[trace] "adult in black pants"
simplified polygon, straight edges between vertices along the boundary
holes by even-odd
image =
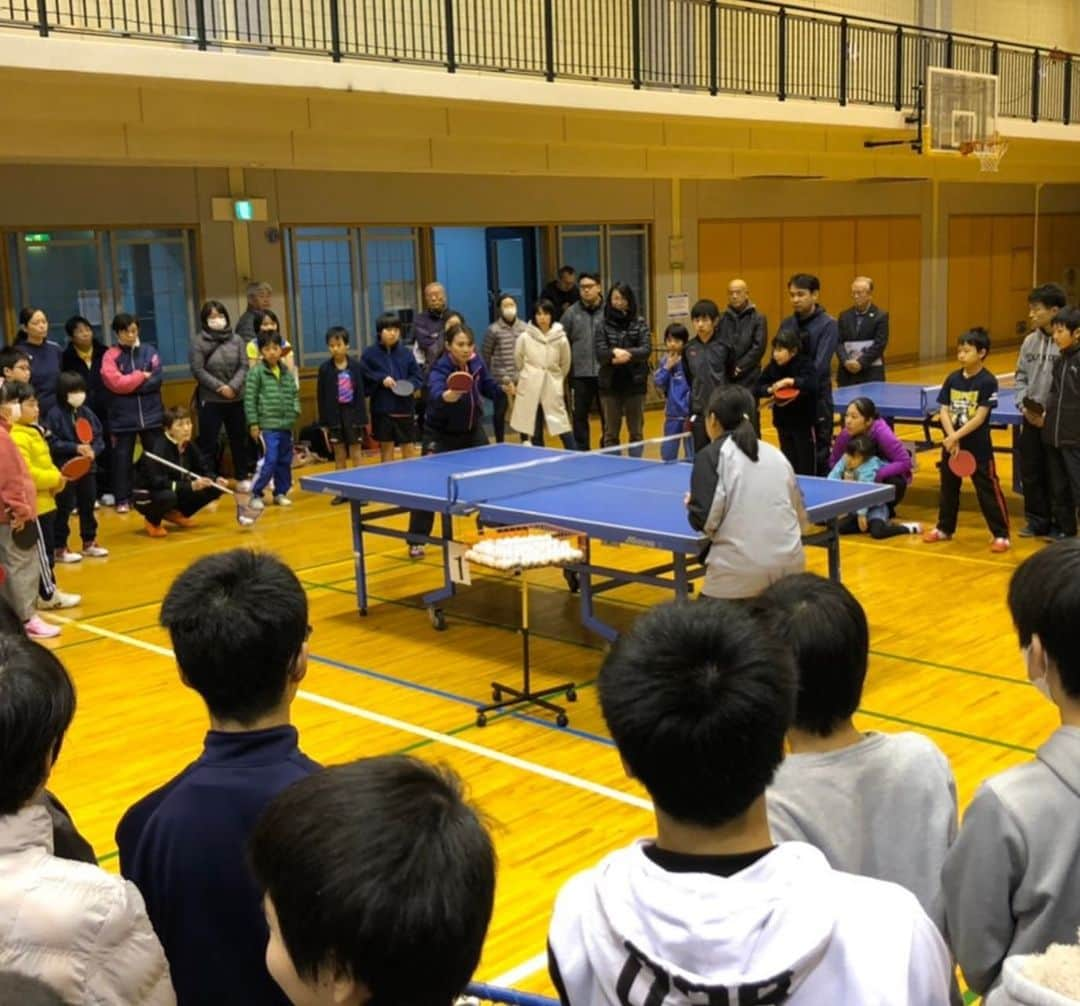
[[[584,452],[590,450],[590,429],[589,418],[592,406],[600,400],[598,377],[599,366],[596,356],[596,336],[604,321],[603,294],[598,275],[584,271],[579,278],[580,300],[570,306],[562,316],[561,322],[571,346],[572,362],[570,385],[572,400],[572,430],[577,449]],[[604,433],[604,418],[601,410],[601,432]]]
[[[852,281],[852,292],[853,307],[841,313],[837,320],[839,339],[837,349],[837,385],[841,387],[885,380],[885,365],[884,356],[889,336],[889,314],[873,303],[874,284],[870,277],[861,276]]]
[[[604,321],[596,337],[596,353],[599,366],[598,379],[604,422],[603,447],[618,446],[622,423],[625,418],[630,443],[640,443],[644,438],[644,402],[649,373],[648,363],[651,352],[651,335],[647,322],[637,314],[636,298],[629,284],[615,283],[609,292],[605,303]],[[630,452],[639,456],[641,448]]]
[[[691,309],[691,320],[695,335],[688,341],[683,355],[684,369],[691,386],[691,429],[695,451],[702,450],[711,442],[705,427],[707,407],[713,392],[729,383],[729,374],[732,369],[732,350],[730,345],[719,336],[720,313],[715,301],[703,299],[696,302]]]
[[[199,428],[199,451],[211,461],[217,458],[219,435],[223,424],[229,441],[234,475],[241,480],[249,475],[248,444],[248,430],[244,412],[244,387],[248,369],[247,347],[242,337],[231,330],[228,311],[220,301],[210,300],[203,304],[200,313],[201,328],[192,340],[189,352],[191,371],[197,382],[196,390]]]
[[[446,350],[430,369],[427,385],[427,405],[422,442],[422,454],[439,454],[488,444],[488,440],[481,424],[482,414],[481,395],[493,401],[504,392],[489,375],[480,356],[474,352],[474,335],[466,326],[455,326],[446,333]],[[425,540],[431,536],[435,515],[433,511],[414,510],[410,512],[408,530],[409,557],[414,559],[423,557]],[[452,391],[447,386],[448,379],[455,372],[467,372],[472,378],[471,388],[467,392]]]

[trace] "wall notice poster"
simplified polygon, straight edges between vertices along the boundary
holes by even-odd
[[[667,295],[667,315],[668,319],[684,318],[689,316],[690,312],[690,297],[688,293],[676,293]]]

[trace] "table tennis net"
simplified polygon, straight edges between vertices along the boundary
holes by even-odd
[[[448,479],[448,501],[453,511],[466,512],[481,504],[542,490],[575,485],[622,475],[638,469],[674,462],[662,459],[663,445],[673,443],[677,448],[688,433],[589,452],[566,451],[556,455],[547,455],[523,462],[474,471],[451,474]],[[612,500],[614,508],[618,500]]]

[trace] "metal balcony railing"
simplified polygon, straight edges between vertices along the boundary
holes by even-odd
[[[1078,58],[1070,53],[867,18],[836,15],[764,0],[275,0],[0,0],[0,27],[33,29],[41,35],[77,33],[169,42],[205,49],[242,48],[443,67],[452,73],[460,69],[628,85],[637,88],[770,96],[778,99],[911,108],[928,65],[999,74],[1000,115],[1069,124],[1080,118],[1080,88],[1074,87]]]

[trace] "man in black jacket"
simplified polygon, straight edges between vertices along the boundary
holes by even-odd
[[[728,344],[730,351],[730,377],[732,382],[753,390],[761,374],[761,362],[767,340],[767,319],[750,300],[748,286],[745,280],[736,278],[728,284],[728,307],[721,319],[719,333],[721,339]]]
[[[838,363],[837,384],[841,387],[862,383],[885,380],[884,353],[889,339],[889,315],[873,303],[874,284],[870,277],[861,276],[854,279],[852,285],[853,307],[841,313],[838,319],[839,341],[837,352]]]
[[[1053,338],[1061,354],[1054,362],[1051,384],[1047,397],[1041,430],[1045,445],[1047,466],[1050,475],[1051,507],[1054,527],[1050,532],[1051,540],[1077,535],[1077,508],[1080,503],[1080,311],[1067,309],[1058,312],[1053,321]]]

